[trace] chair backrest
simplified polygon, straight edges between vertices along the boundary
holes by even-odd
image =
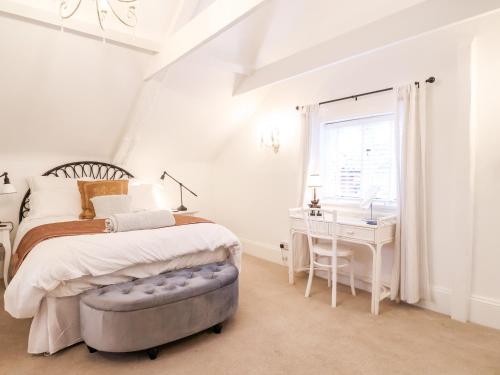
[[[332,209],[319,209],[303,208],[301,210],[302,218],[306,226],[306,229],[308,240],[310,250],[313,248],[313,239],[321,239],[334,241],[336,244],[337,238],[335,229],[330,235],[326,233],[329,223],[333,222],[336,226],[337,220],[337,211]]]

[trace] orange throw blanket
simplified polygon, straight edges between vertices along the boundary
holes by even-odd
[[[46,224],[38,226],[28,231],[24,236],[19,244],[17,250],[12,259],[12,277],[16,273],[24,260],[33,248],[38,244],[48,239],[59,237],[93,234],[107,233],[105,219],[93,219],[95,220],[74,221],[62,222]],[[179,226],[184,225],[200,223],[211,223],[211,221],[206,219],[192,216],[180,215],[174,215],[175,219],[175,226]]]

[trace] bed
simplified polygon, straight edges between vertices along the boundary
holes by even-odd
[[[36,245],[26,258],[6,289],[4,301],[6,310],[15,318],[33,318],[28,341],[28,352],[34,354],[47,353],[51,354],[81,341],[79,311],[79,295],[87,290],[139,278],[157,275],[163,272],[228,260],[239,268],[240,264],[241,245],[236,236],[226,228],[213,222],[138,231],[73,236],[48,239]],[[43,175],[75,179],[132,179],[133,175],[127,171],[111,164],[98,162],[74,162],[53,168]],[[15,252],[23,236],[31,229],[43,224],[76,220],[75,216],[54,216],[30,218],[30,191],[28,190],[21,205],[19,217],[20,222],[13,248]]]

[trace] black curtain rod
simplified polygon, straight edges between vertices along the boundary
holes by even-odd
[[[360,97],[378,93],[389,91],[393,90],[392,86],[391,88],[387,88],[368,92],[358,94],[340,98],[329,100],[328,101],[320,102],[319,105],[322,105],[331,103],[350,99],[354,99],[357,100],[359,96]],[[435,82],[436,78],[432,76],[425,80],[427,81],[424,82],[431,83]],[[420,82],[416,81],[415,83],[419,88]],[[296,110],[299,110],[300,106],[296,106]]]

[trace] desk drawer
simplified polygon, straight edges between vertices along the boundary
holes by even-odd
[[[373,242],[375,239],[374,230],[369,228],[363,228],[354,226],[346,225],[338,225],[338,236],[360,240],[364,240]]]
[[[331,235],[332,231],[335,226],[332,222],[327,222],[320,220],[313,220],[311,223],[311,230],[313,234],[321,235],[325,236],[326,235]],[[290,218],[290,228],[296,231],[306,233],[307,229],[306,224],[303,219]]]

